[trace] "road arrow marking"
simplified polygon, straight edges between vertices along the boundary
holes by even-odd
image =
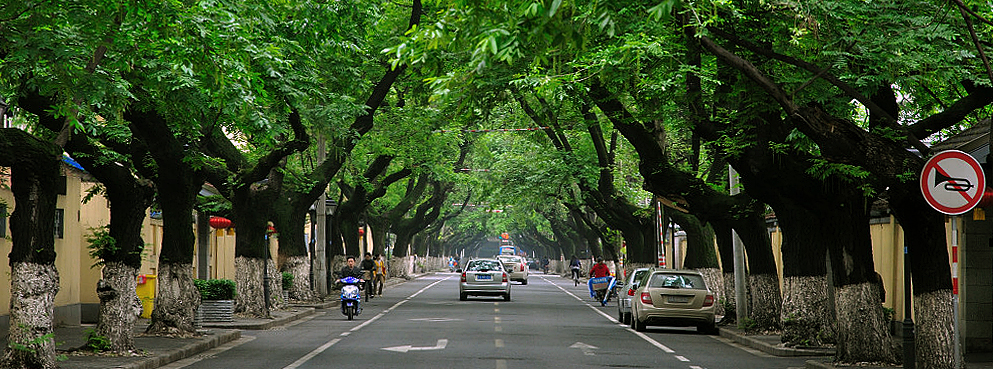
[[[591,356],[595,356],[595,353],[591,350],[595,350],[599,348],[598,347],[587,344],[581,342],[577,342],[572,345],[568,347],[570,348],[574,348],[579,349],[585,354],[583,355]]]
[[[414,347],[411,345],[396,346],[392,347],[382,348],[384,350],[405,353],[409,351],[418,351],[439,350],[443,349],[447,346],[448,340],[446,339],[439,339],[436,345],[432,347]]]

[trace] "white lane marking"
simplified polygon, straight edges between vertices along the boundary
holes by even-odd
[[[578,300],[588,307],[612,322],[620,324],[614,317],[598,309],[556,283],[549,281],[543,277],[542,277],[545,281],[550,283],[562,291]],[[642,333],[629,328],[627,330],[635,334],[654,346],[669,354],[675,353],[675,351]]]
[[[495,326],[495,332],[502,332],[502,327],[500,326]]]
[[[689,362],[690,360],[682,356],[678,356],[678,354],[675,358],[681,361],[685,362]]]
[[[342,339],[337,338],[329,341],[296,361],[285,367],[282,369],[293,369],[297,368],[305,363],[317,355],[321,353],[337,343]]]
[[[494,323],[496,324],[500,324],[501,322],[501,318],[499,317],[494,317]]]
[[[704,369],[703,367],[697,366],[691,366],[688,368],[693,369]]]
[[[224,344],[198,355],[173,362],[167,365],[159,367],[162,369],[180,369],[196,363],[206,358],[211,357],[235,347],[239,346],[245,343],[255,340],[256,336],[242,336],[241,338]]]
[[[501,339],[495,339],[495,347],[500,348],[506,347],[505,346],[504,341]]]
[[[499,360],[496,360],[496,369],[507,369],[507,367],[506,360],[501,359],[497,359]]]
[[[642,333],[630,328],[626,329],[640,337],[644,340],[657,347],[667,353],[671,354],[675,353],[675,351]]]
[[[343,332],[339,335],[343,337],[350,335],[352,333],[350,332]]]
[[[422,293],[428,289],[452,277],[447,277],[432,283],[418,291],[413,294],[405,299],[398,302],[386,310],[381,312],[372,318],[353,328],[349,330],[353,332],[357,331],[366,326],[372,323],[391,311],[409,301],[418,295]]]
[[[450,278],[452,278],[449,276],[428,285],[405,299],[398,302],[389,308],[363,323],[351,329],[348,333],[356,331],[366,326],[396,308],[428,289]],[[342,338],[336,338],[331,340],[302,357],[293,363],[281,369],[294,369],[302,365],[317,355],[339,342]]]

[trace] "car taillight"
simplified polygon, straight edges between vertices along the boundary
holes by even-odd
[[[707,295],[703,303],[703,306],[706,307],[712,306],[714,303],[714,296],[712,295]]]
[[[652,301],[651,295],[647,292],[643,292],[640,297],[642,302],[646,304],[650,304],[654,303]]]
[[[634,296],[635,292],[635,290],[634,289],[630,289],[627,291],[627,295],[630,296]]]
[[[505,273],[503,273],[502,282],[507,283],[508,281],[508,275]]]
[[[520,271],[524,271],[525,269],[525,264],[521,263],[520,266]]]
[[[461,282],[465,282],[467,281],[467,277],[465,272],[464,271],[461,275]]]

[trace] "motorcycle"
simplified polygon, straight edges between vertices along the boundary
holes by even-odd
[[[360,286],[363,280],[361,279],[349,276],[340,280],[344,285],[341,290],[341,304],[342,314],[346,315],[349,320],[353,320],[353,316],[361,314],[362,310],[360,304],[361,299]]]

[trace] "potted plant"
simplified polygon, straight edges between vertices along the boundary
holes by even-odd
[[[203,322],[232,322],[233,318],[235,303],[234,299],[236,288],[235,281],[224,279],[209,279],[207,280],[193,280],[196,286],[200,292],[202,301],[198,313]]]

